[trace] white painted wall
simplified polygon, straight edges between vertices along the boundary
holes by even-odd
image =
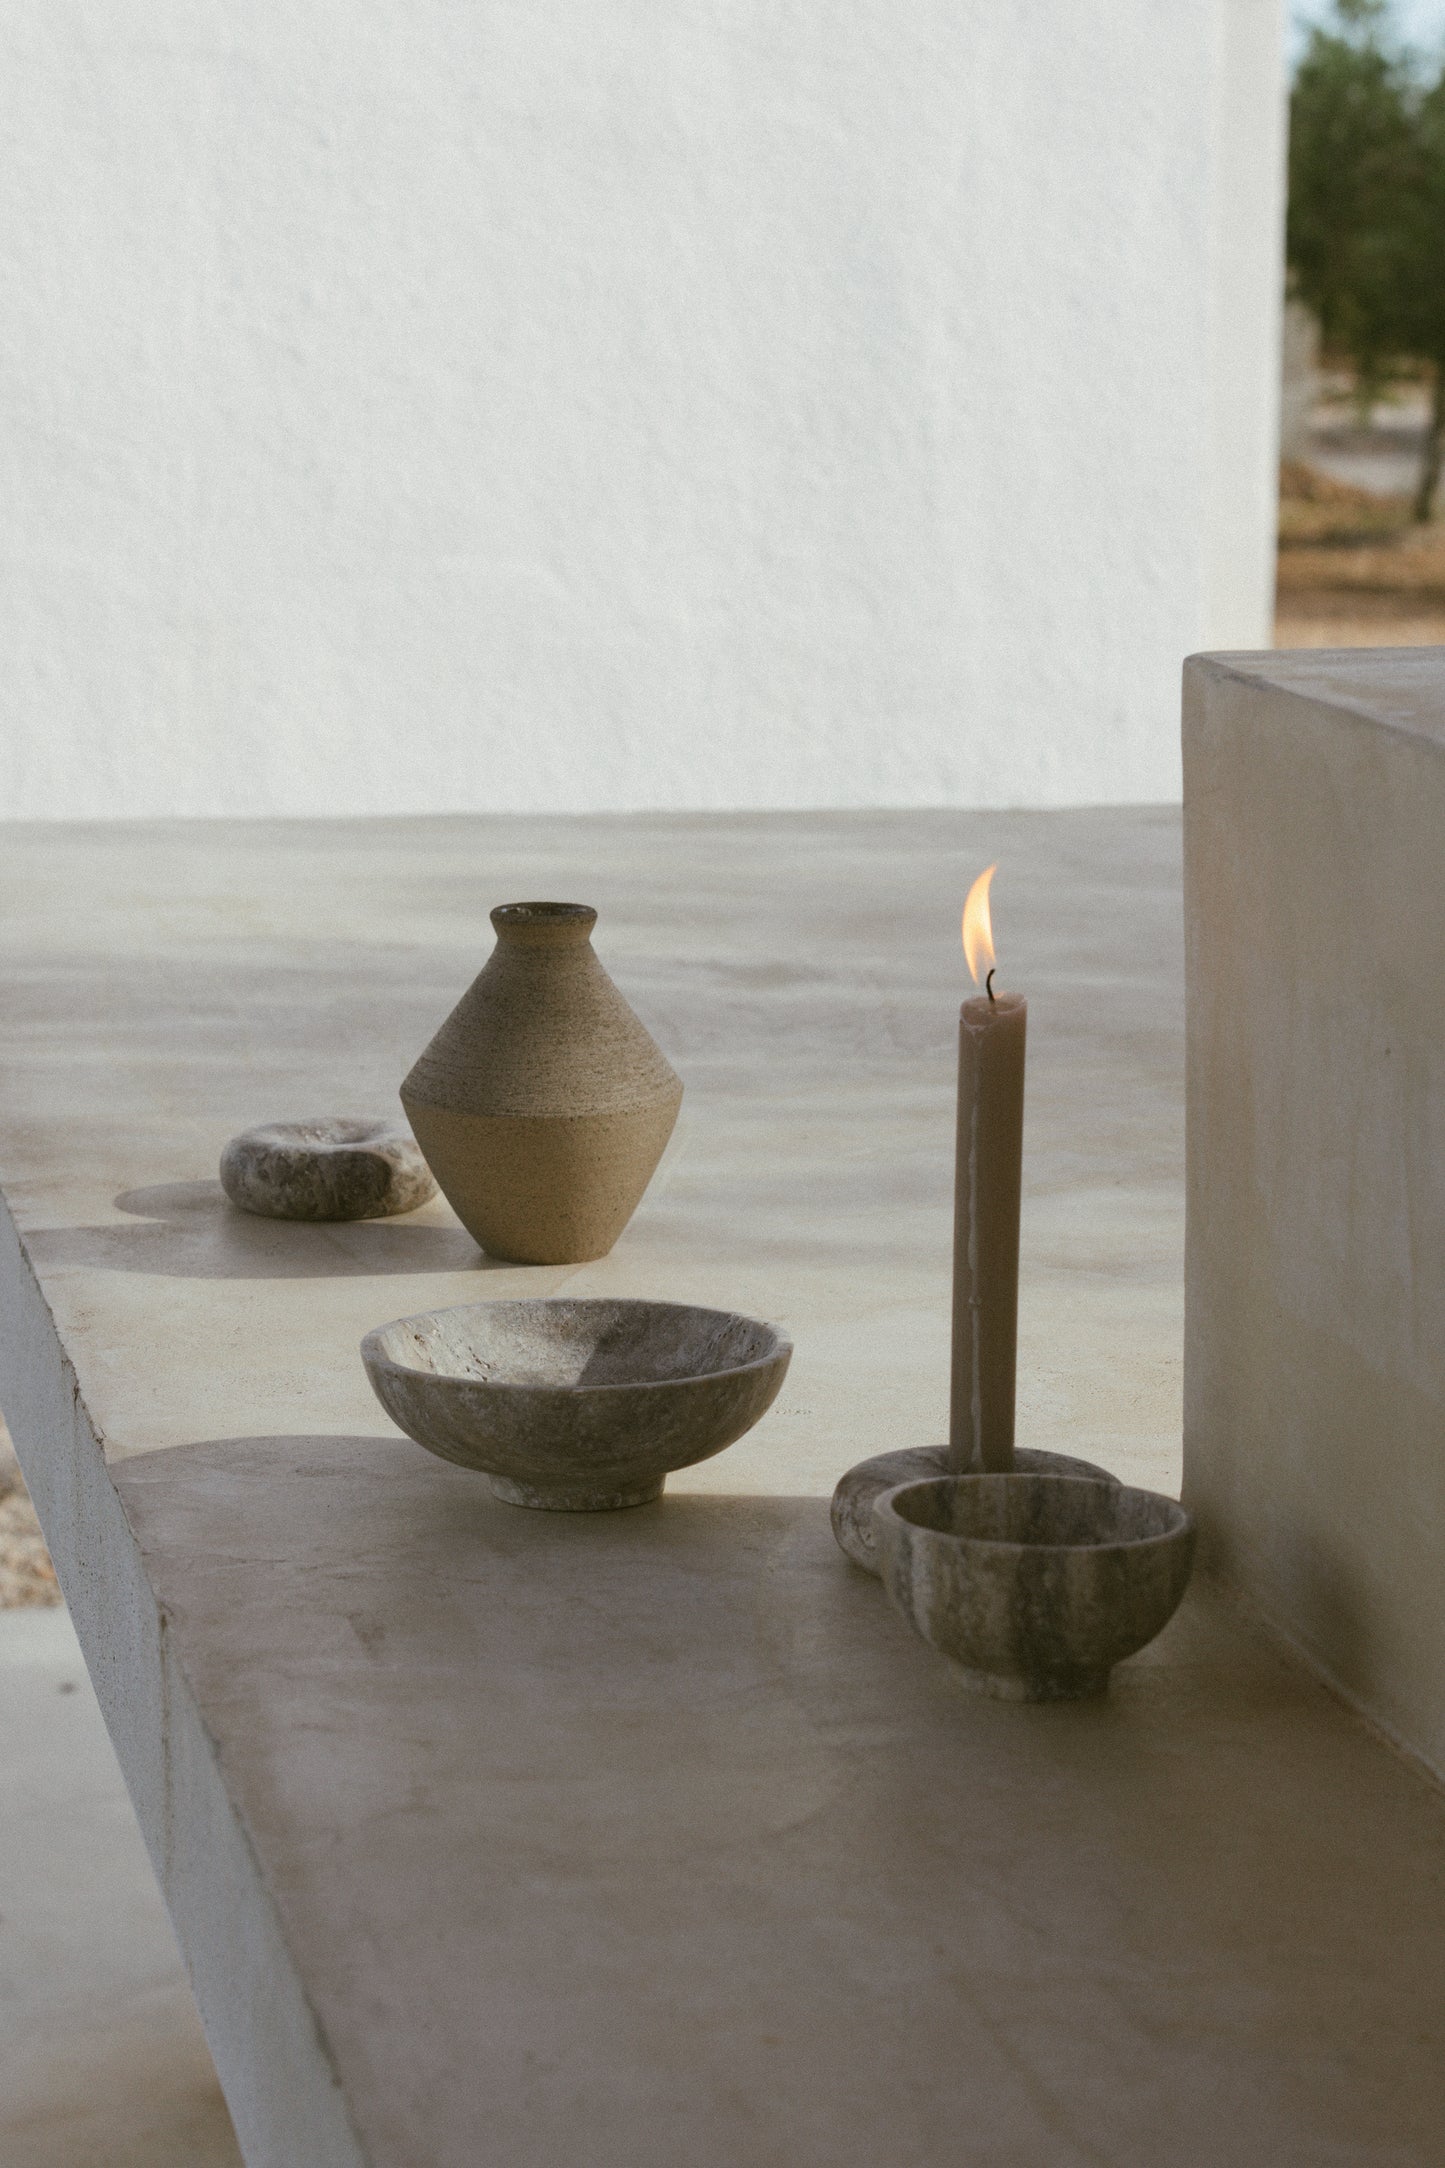
[[[9,0],[0,17],[0,814],[30,815],[1068,802],[1167,798],[1178,791],[1177,681],[1185,650],[1266,639],[1278,351],[1281,0],[455,0]]]

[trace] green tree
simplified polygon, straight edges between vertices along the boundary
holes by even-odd
[[[1408,194],[1412,149],[1411,77],[1404,59],[1389,45],[1386,0],[1337,0],[1332,25],[1313,29],[1292,88],[1289,141],[1287,256],[1293,289],[1317,317],[1325,346],[1353,364],[1364,404],[1369,402],[1399,359],[1397,308],[1400,293],[1399,236]]]
[[[1326,347],[1351,362],[1365,406],[1401,367],[1423,367],[1432,382],[1432,403],[1414,511],[1421,522],[1431,517],[1445,453],[1445,68],[1427,83],[1417,63],[1391,39],[1388,0],[1336,0],[1331,22],[1313,30],[1297,72],[1291,97],[1287,255],[1293,290],[1315,312]]]
[[[1445,72],[1414,102],[1408,179],[1394,229],[1392,289],[1387,316],[1398,352],[1425,365],[1432,380],[1431,408],[1414,508],[1415,519],[1424,522],[1431,517],[1445,455],[1445,76]]]

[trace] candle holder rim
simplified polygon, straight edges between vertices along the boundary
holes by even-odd
[[[830,1507],[830,1519],[835,1539],[846,1557],[861,1569],[876,1576],[880,1570],[872,1507],[878,1496],[905,1483],[962,1472],[950,1466],[950,1449],[945,1441],[929,1447],[899,1448],[869,1456],[844,1472],[835,1487]],[[1110,1470],[1075,1456],[1025,1447],[1014,1448],[1015,1473],[1061,1473],[1114,1483],[1119,1480]]]
[[[1171,1544],[1194,1526],[1192,1513],[1179,1501],[1143,1488],[1091,1476],[1014,1470],[1010,1471],[974,1471],[911,1478],[880,1493],[873,1502],[873,1514],[881,1520],[891,1511],[918,1534],[949,1544],[985,1546],[995,1554],[1095,1554],[1104,1550],[1141,1550],[1150,1546]],[[934,1527],[904,1511],[901,1501],[909,1494],[987,1483],[1040,1486],[1055,1493],[1063,1486],[1103,1492],[1116,1508],[1131,1498],[1141,1498],[1168,1509],[1167,1525],[1141,1535],[1103,1535],[1081,1542],[1066,1542],[1046,1537],[1026,1539]]]

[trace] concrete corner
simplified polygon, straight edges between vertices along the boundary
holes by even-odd
[[[1236,1584],[1364,1711],[1439,1773],[1445,1770],[1445,1334],[1445,878],[1445,653],[1425,649],[1194,657],[1186,666],[1184,708],[1187,1055],[1187,1190],[1184,1496],[1199,1518],[1205,1558]]]

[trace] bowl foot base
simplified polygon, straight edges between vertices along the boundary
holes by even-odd
[[[593,1512],[626,1509],[653,1502],[663,1495],[664,1478],[617,1489],[573,1489],[541,1488],[490,1474],[486,1479],[494,1495],[505,1503],[526,1508],[564,1512]]]

